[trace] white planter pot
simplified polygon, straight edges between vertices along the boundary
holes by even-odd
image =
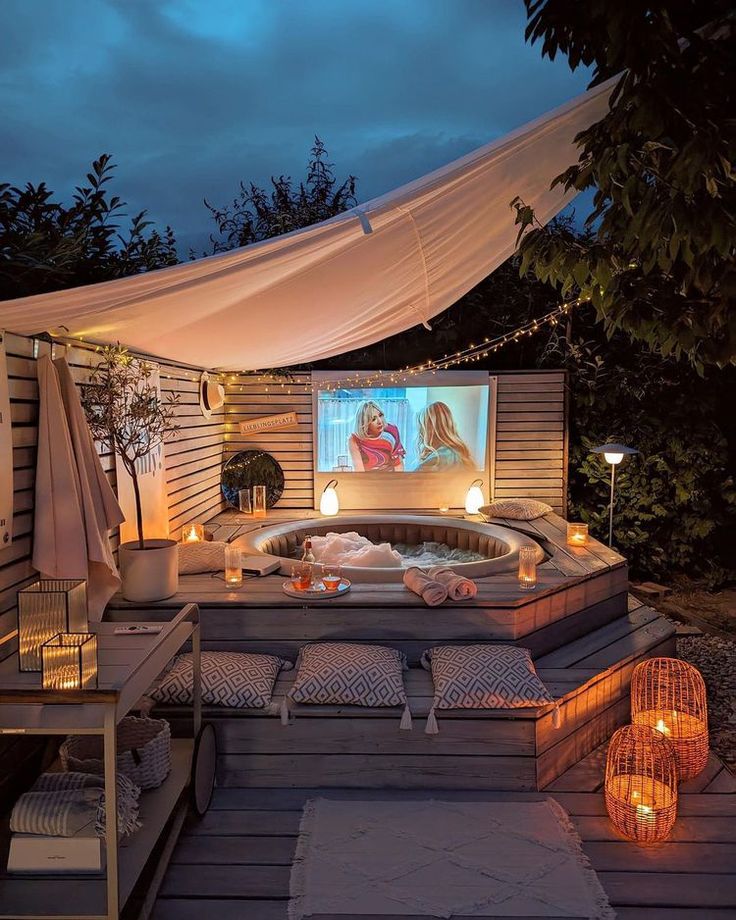
[[[178,589],[178,547],[176,541],[166,539],[144,540],[144,548],[140,549],[137,540],[119,545],[119,558],[123,597],[127,600],[138,602],[151,602],[165,599],[175,594]]]

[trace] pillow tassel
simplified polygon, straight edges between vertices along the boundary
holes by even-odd
[[[429,712],[425,728],[425,734],[434,735],[439,733],[439,729],[435,713],[435,708],[433,704]]]
[[[561,710],[560,709],[559,702],[555,702],[555,704],[552,716],[552,725],[553,729],[560,729],[562,722]]]
[[[284,726],[288,726],[290,721],[290,712],[289,705],[287,697],[283,697],[280,707],[280,714],[281,724]]]
[[[412,719],[412,715],[409,706],[408,701],[405,705],[402,715],[399,728],[404,731],[411,731],[413,727]]]

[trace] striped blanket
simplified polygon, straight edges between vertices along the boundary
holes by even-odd
[[[104,778],[96,775],[74,772],[43,773],[27,793],[22,794],[16,802],[11,815],[10,830],[16,833],[68,837],[94,830],[95,835],[105,837],[105,809]],[[120,835],[130,835],[141,826],[138,818],[140,789],[125,776],[117,774],[117,802],[118,824]]]

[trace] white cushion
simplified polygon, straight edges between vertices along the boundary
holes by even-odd
[[[209,705],[220,705],[233,708],[266,708],[271,702],[273,687],[280,670],[293,668],[293,663],[271,655],[228,652],[206,651],[201,653],[202,702]],[[193,667],[191,652],[177,656],[172,667],[148,694],[159,703],[192,704]]]
[[[343,704],[370,707],[390,707],[407,704],[402,672],[407,667],[405,656],[397,650],[380,646],[334,642],[309,644],[300,650],[295,681],[288,695],[294,702],[318,704]]]
[[[480,508],[480,513],[490,518],[501,518],[521,520],[531,520],[545,515],[553,511],[552,507],[540,501],[528,498],[521,498],[517,499],[505,499],[497,500]]]
[[[434,707],[440,709],[509,709],[547,705],[555,701],[538,676],[528,649],[496,644],[476,644],[478,645],[439,646],[425,651],[422,657],[422,666],[431,671],[434,687]]]

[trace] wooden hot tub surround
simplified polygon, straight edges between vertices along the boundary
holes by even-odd
[[[398,731],[398,711],[340,706],[293,706],[294,720],[288,727],[261,712],[210,708],[205,715],[216,724],[220,746],[219,781],[224,786],[295,786],[539,790],[604,741],[629,717],[628,690],[633,666],[644,657],[674,652],[674,629],[653,610],[629,603],[626,559],[593,539],[583,549],[566,546],[566,522],[554,513],[531,522],[498,521],[538,540],[550,557],[539,567],[537,591],[520,591],[514,573],[478,579],[478,597],[429,609],[400,583],[358,584],[344,597],[322,603],[287,597],[281,590],[284,575],[246,579],[241,590],[229,590],[218,574],[182,576],[178,595],[154,605],[133,605],[116,596],[108,607],[107,619],[167,620],[186,600],[200,604],[203,648],[278,654],[293,660],[307,642],[338,640],[384,644],[405,651],[410,663],[405,682],[415,723],[413,732]],[[418,666],[422,651],[433,645],[484,641],[512,643],[531,649],[538,670],[559,704],[563,725],[554,729],[552,705],[527,710],[451,711],[441,714],[439,736],[424,735],[424,721],[431,705],[431,677]],[[234,539],[245,530],[279,519],[299,519],[299,512],[272,512],[264,523],[226,511],[208,524],[216,539]],[[276,686],[277,703],[287,693],[294,674],[285,673]],[[177,722],[176,709],[164,712]]]

